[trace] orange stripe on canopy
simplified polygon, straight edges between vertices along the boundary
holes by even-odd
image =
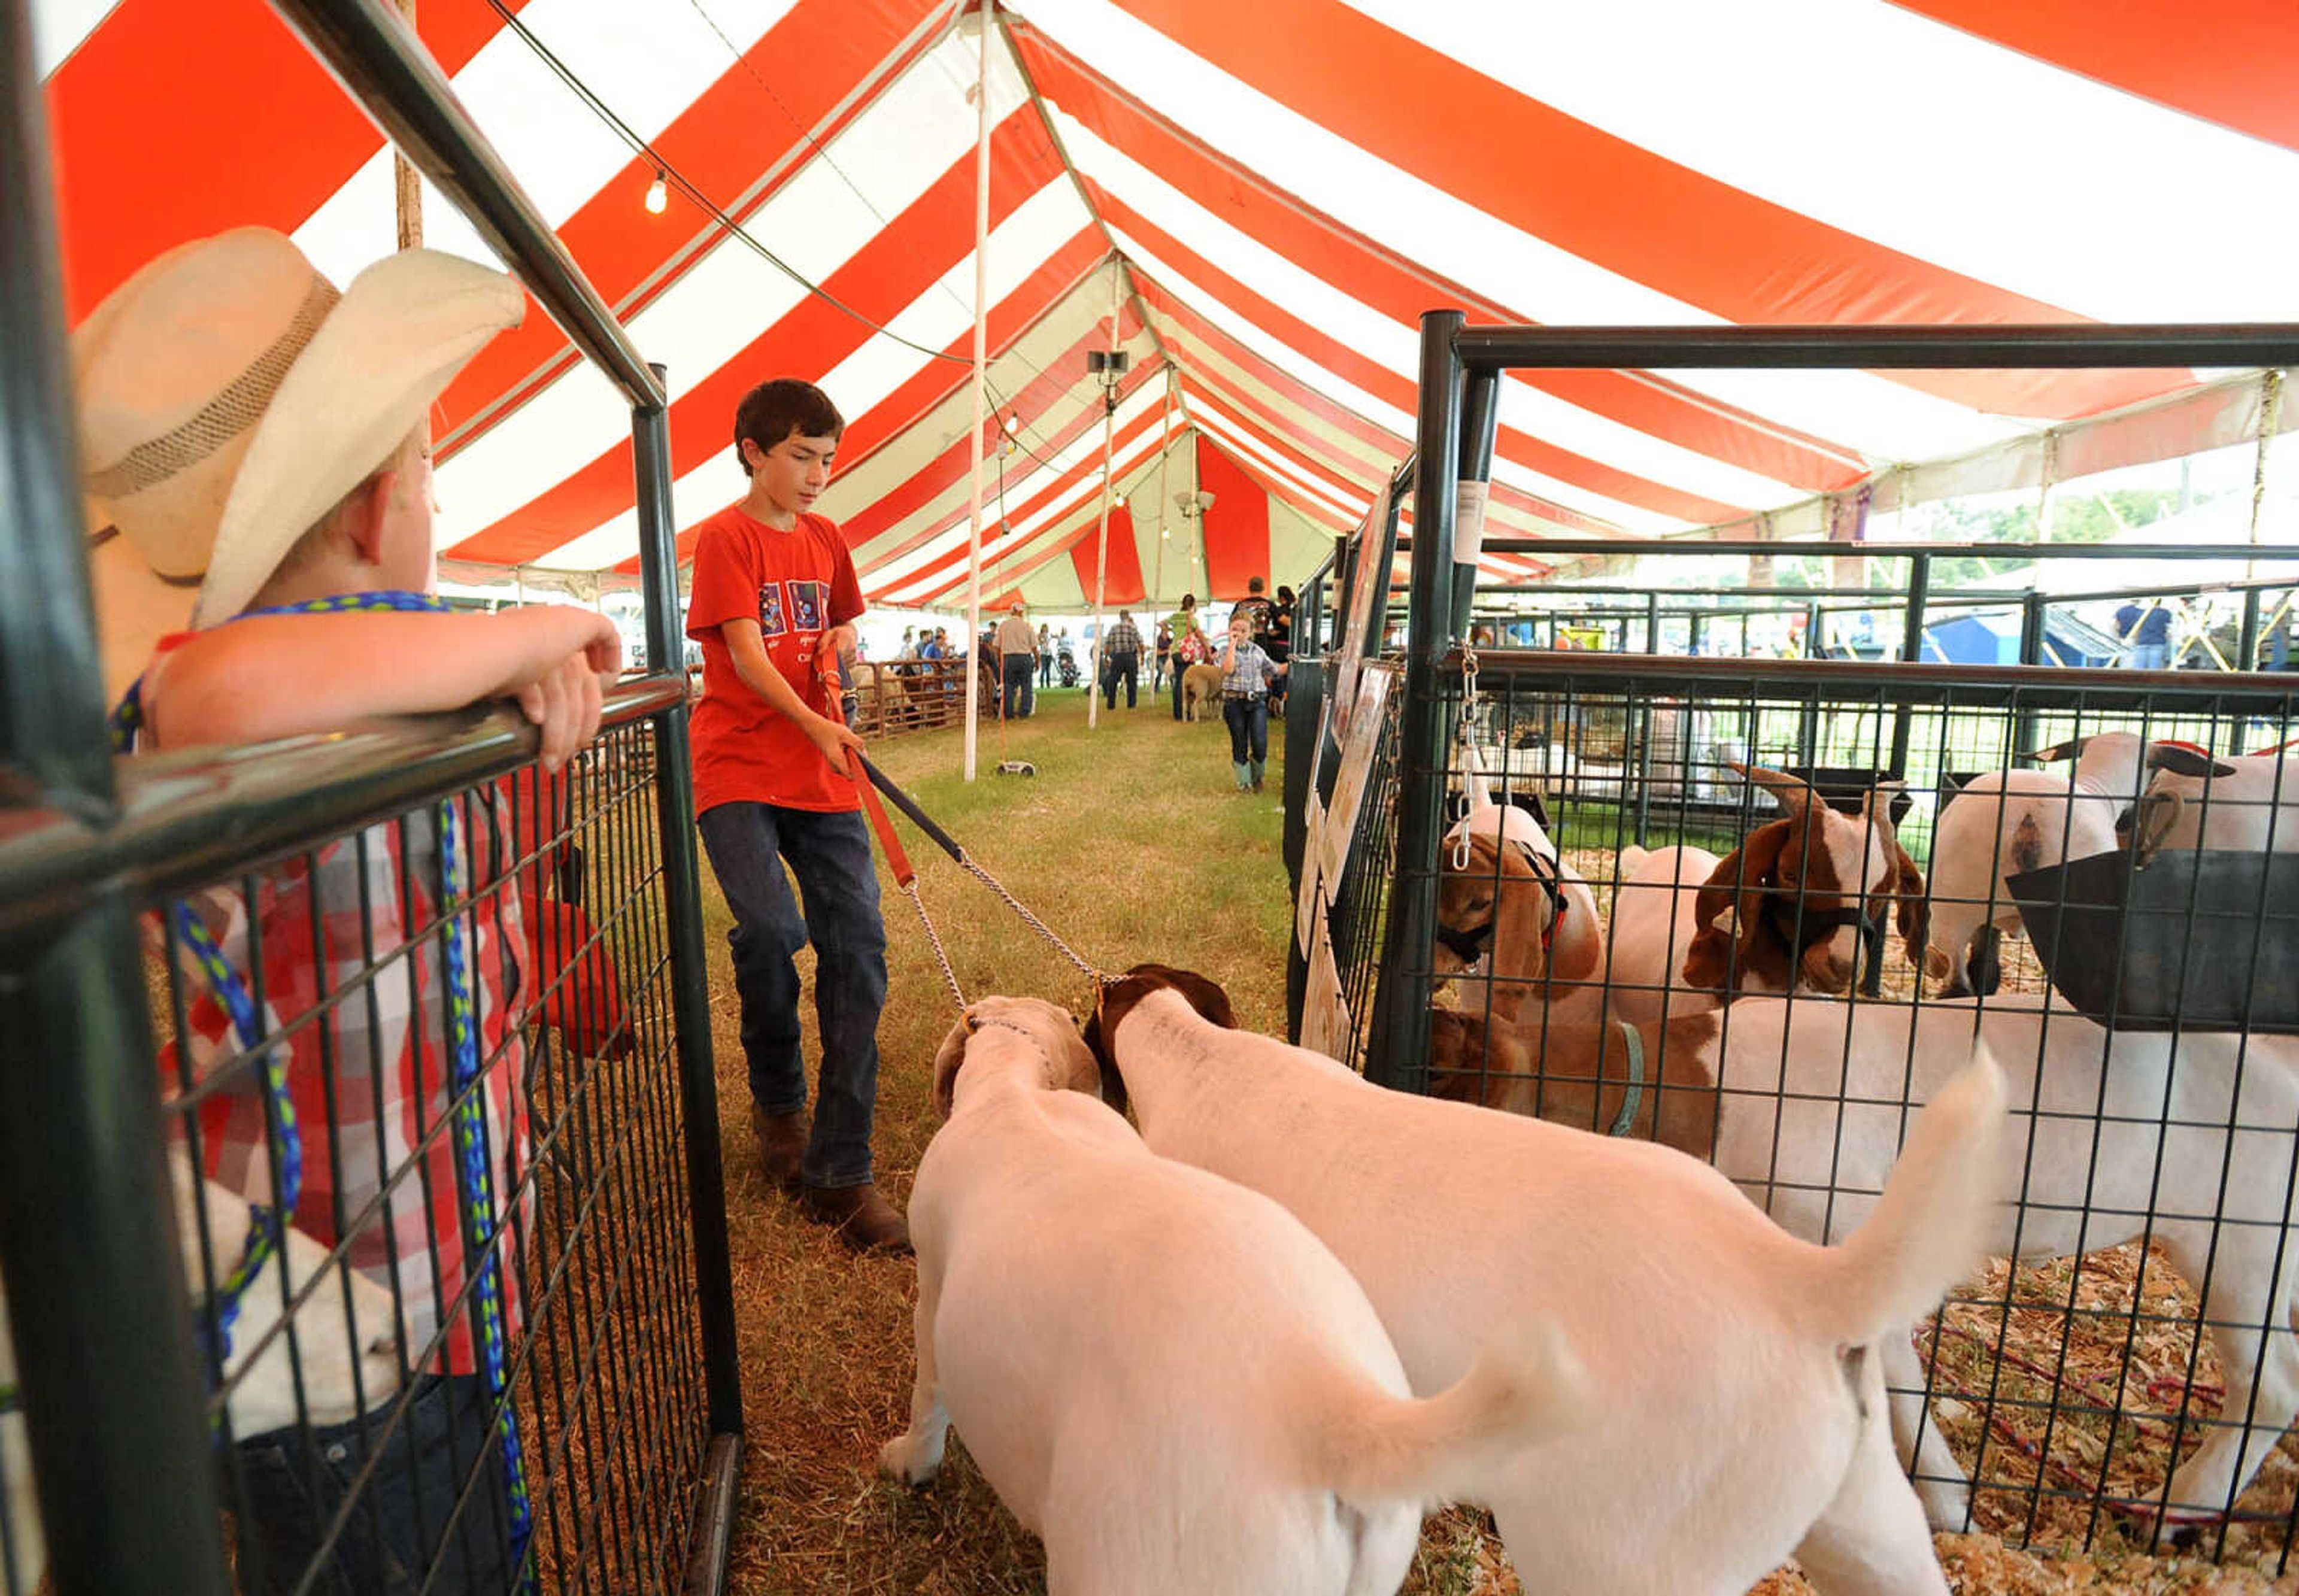
[[[1126,10],[1203,59],[1349,142],[1542,240],[1738,324],[2068,322],[2084,318],[1829,226],[1669,161],[1530,98],[1334,0],[1257,0],[1250,5],[1206,6],[1195,0],[1126,0]],[[2087,415],[2187,386],[2187,373],[2134,371],[1892,372],[1891,378],[1987,411],[2064,419]]]
[[[1111,608],[1141,603],[1146,596],[1131,509],[1125,504],[1112,506],[1108,522],[1107,563],[1103,572],[1103,605]],[[1082,593],[1090,606],[1094,603],[1101,526],[1098,514],[1091,527],[1070,551]]]
[[[237,226],[260,224],[293,233],[382,145],[381,134],[263,0],[125,0],[51,77],[45,90],[56,169],[68,318],[74,325],[139,267],[166,249]],[[502,25],[485,0],[423,0],[419,33],[448,73],[460,70]],[[515,12],[526,1],[505,0]]]
[[[2294,66],[2299,66],[2299,9],[2287,0],[2116,0],[2110,5],[2093,0],[1898,0],[1905,8],[1990,41],[2253,137],[2299,150],[2299,94],[2294,93]]]

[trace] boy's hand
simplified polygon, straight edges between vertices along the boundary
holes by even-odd
[[[834,769],[853,779],[861,779],[861,769],[858,759],[867,752],[861,737],[837,719],[812,714],[802,725],[807,736]]]
[[[596,650],[590,649],[568,656],[557,667],[519,690],[517,696],[523,711],[541,730],[539,760],[545,771],[555,774],[595,737],[602,714],[602,682],[611,677],[592,668]]]

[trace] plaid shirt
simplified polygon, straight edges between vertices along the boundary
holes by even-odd
[[[254,910],[261,946],[260,1022],[280,1051],[303,1139],[304,1178],[293,1224],[331,1247],[349,1233],[348,1260],[388,1290],[396,1273],[407,1356],[419,1360],[467,1278],[450,1110],[452,1059],[444,1018],[444,934],[434,923],[439,873],[436,811],[427,809],[324,845],[316,856],[300,855],[256,876]],[[501,799],[456,800],[457,831],[477,906],[461,922],[477,1011],[481,1092],[502,1243],[498,1246],[506,1335],[518,1329],[519,1248],[532,1203],[508,1210],[504,1194],[519,1191],[528,1135],[519,1016],[532,989],[518,894],[500,874],[507,863]],[[261,1069],[246,1068],[199,1106],[201,1150],[208,1176],[255,1202],[272,1201]],[[240,1052],[227,1013],[187,955],[183,963],[193,1082]],[[247,899],[227,885],[190,900],[233,968],[249,979]],[[476,1373],[476,1294],[455,1314],[445,1341],[447,1373]],[[174,1045],[162,1056],[164,1087],[179,1085]],[[419,940],[411,947],[402,911],[403,882]],[[419,1159],[419,1169],[384,1192],[391,1175]],[[318,1005],[337,993],[342,1000],[321,1014]]]
[[[1139,653],[1142,645],[1139,631],[1130,619],[1121,619],[1109,628],[1107,638],[1107,650],[1111,654]]]
[[[1260,697],[1266,694],[1267,678],[1275,672],[1275,664],[1257,644],[1249,641],[1235,647],[1235,666],[1224,676],[1223,687],[1224,694]],[[1224,653],[1216,653],[1215,658],[1217,664]]]

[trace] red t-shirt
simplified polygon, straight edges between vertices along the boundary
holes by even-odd
[[[776,530],[732,505],[702,523],[698,534],[686,633],[703,651],[703,695],[693,716],[691,732],[698,812],[736,801],[821,811],[847,811],[859,807],[859,794],[852,781],[832,768],[796,722],[774,709],[740,679],[722,631],[723,622],[738,618],[758,621],[768,659],[811,710],[836,718],[814,661],[821,632],[856,619],[865,609],[851,556],[833,521],[804,513],[792,530]]]

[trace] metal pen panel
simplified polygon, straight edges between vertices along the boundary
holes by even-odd
[[[162,1161],[152,1038],[145,1013],[134,910],[115,883],[55,935],[0,943],[0,1267],[10,1284],[8,1318],[55,1588],[65,1596],[133,1596],[227,1591],[217,1500],[189,1337],[190,1315]],[[25,5],[0,5],[0,337],[11,356],[0,368],[0,756],[7,786],[104,826],[114,795],[84,547],[43,107]]]

